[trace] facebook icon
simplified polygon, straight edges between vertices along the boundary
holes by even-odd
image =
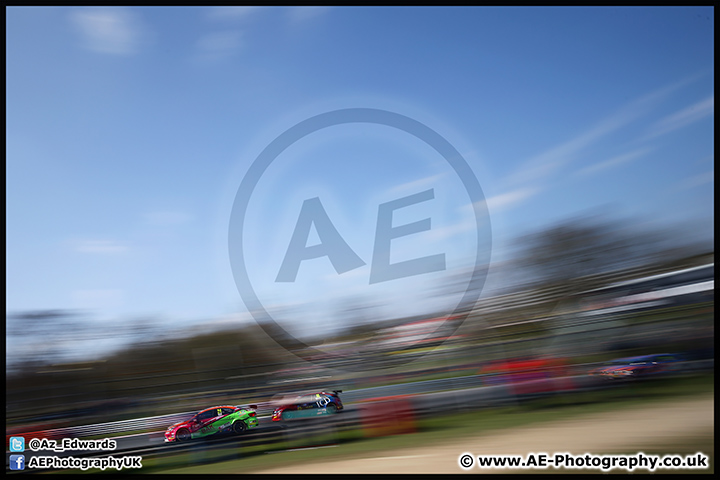
[[[10,457],[9,466],[11,470],[24,470],[25,466],[25,459],[24,455],[10,455]]]

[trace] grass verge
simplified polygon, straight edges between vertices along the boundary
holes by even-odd
[[[668,399],[697,396],[714,392],[714,374],[701,375],[629,384],[600,391],[575,393],[535,399],[511,406],[455,413],[418,420],[415,433],[366,439],[362,430],[328,432],[320,436],[248,448],[199,449],[195,452],[143,461],[143,472],[184,474],[200,473],[207,474],[250,473],[276,467],[311,462],[355,458],[375,452],[384,452],[409,447],[426,446],[452,439],[491,433],[498,430],[569,418],[581,415],[634,407]],[[713,440],[688,439],[680,444],[654,446],[645,453],[683,453],[683,448],[690,454],[702,451],[709,455],[713,452]],[[547,473],[563,473],[551,469]],[[576,469],[566,473],[579,473]],[[690,469],[681,472],[698,472]]]

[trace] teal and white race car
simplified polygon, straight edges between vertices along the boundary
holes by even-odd
[[[276,404],[272,418],[273,423],[302,418],[310,418],[327,415],[331,415],[342,411],[344,407],[339,395],[343,390],[334,390],[330,392],[323,391],[316,393],[282,397],[274,402]]]

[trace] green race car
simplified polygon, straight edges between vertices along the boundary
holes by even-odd
[[[241,434],[249,429],[257,427],[258,423],[255,404],[247,407],[231,406],[216,406],[205,409],[194,415],[188,420],[171,425],[165,432],[165,442],[180,442],[222,434]]]

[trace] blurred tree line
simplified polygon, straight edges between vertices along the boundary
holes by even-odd
[[[68,411],[73,408],[85,412],[90,404],[104,405],[119,401],[158,398],[168,399],[178,395],[217,391],[246,396],[261,388],[272,374],[297,360],[279,346],[257,325],[246,325],[227,330],[180,338],[170,336],[151,318],[136,319],[117,329],[99,327],[84,313],[71,311],[48,310],[7,314],[7,344],[20,347],[6,366],[7,418],[34,412]],[[545,305],[520,312],[509,305],[496,318],[518,320],[547,312],[557,299],[629,276],[636,276],[713,261],[714,245],[684,236],[682,231],[649,231],[640,229],[631,223],[584,217],[563,222],[517,238],[512,260],[501,270],[512,291],[544,290],[547,296]],[[62,354],[69,349],[81,349],[88,343],[125,335],[127,342],[123,349],[100,357],[68,363]]]
[[[280,348],[258,326],[250,325],[189,336],[184,338],[146,337],[142,333],[160,327],[150,319],[144,319],[145,328],[131,336],[126,346],[97,358],[69,361],[64,359],[58,346],[67,342],[70,336],[75,341],[94,342],[114,333],[91,325],[78,312],[60,311],[37,311],[8,316],[8,336],[31,337],[33,341],[6,373],[6,407],[8,416],[53,417],[53,413],[65,412],[67,416],[75,415],[86,417],[96,413],[111,417],[122,413],[120,409],[135,405],[140,401],[149,405],[157,399],[168,406],[174,397],[211,395],[215,392],[229,397],[228,402],[240,402],[265,385],[267,377],[294,359]]]
[[[562,295],[570,295],[608,283],[608,275],[613,282],[646,275],[650,272],[657,273],[705,262],[712,257],[714,246],[712,239],[697,238],[689,231],[679,228],[652,229],[638,226],[635,222],[604,218],[600,216],[584,216],[564,221],[522,236],[515,240],[515,253],[508,270],[514,272],[515,280],[513,285],[515,290],[538,286],[557,289]]]
[[[550,335],[553,327],[545,322],[531,322],[538,319],[549,317],[560,313],[584,292],[618,282],[714,262],[714,244],[712,239],[695,236],[693,231],[685,228],[650,228],[637,222],[598,215],[585,215],[566,220],[520,236],[511,244],[512,252],[510,260],[497,267],[506,286],[496,298],[482,298],[475,313],[476,322],[471,331],[479,337],[488,337],[487,327],[509,324],[515,325],[495,331],[502,338]]]

